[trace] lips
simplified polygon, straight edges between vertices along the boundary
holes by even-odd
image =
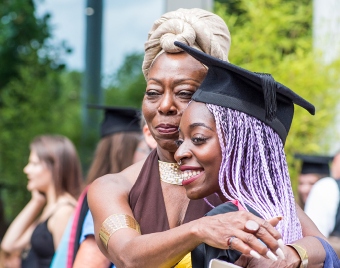
[[[182,165],[184,166],[180,166],[180,170],[182,171],[182,176],[183,180],[182,183],[183,185],[187,185],[194,181],[195,180],[199,177],[200,177],[203,172],[204,174],[204,169],[200,168],[202,167],[196,167],[188,166]]]
[[[187,171],[183,172],[182,176],[183,178],[182,184],[183,186],[187,185],[191,183],[200,177],[204,172],[205,171],[197,170],[193,170],[191,171]]]
[[[173,134],[178,132],[178,126],[169,124],[161,124],[157,126],[156,127],[157,131],[161,134]]]

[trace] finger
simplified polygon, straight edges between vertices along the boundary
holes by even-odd
[[[256,222],[252,220],[248,220],[245,224],[244,228],[246,232],[252,233],[256,233],[260,227],[260,225]]]
[[[278,259],[278,257],[266,247],[262,245],[262,249],[261,252],[259,252],[253,249],[247,244],[239,238],[233,236],[233,237],[230,238],[229,247],[229,249],[233,250],[237,250],[243,253],[244,254],[248,254],[252,256],[257,259],[261,259],[261,255],[264,257],[271,259],[273,261],[277,261]],[[247,235],[251,236],[250,234]]]
[[[229,238],[227,243],[229,248],[226,249],[232,250],[236,250],[242,253],[243,254],[250,255],[257,259],[261,259],[261,255],[256,251],[250,247],[240,239],[234,236],[233,236]]]
[[[281,236],[277,230],[267,221],[263,221],[260,227],[256,233],[253,234],[258,238],[269,248],[271,252],[273,252],[277,255],[282,259],[285,259],[285,256],[283,252],[284,244],[282,240]],[[273,260],[275,260],[274,259],[270,252],[267,252],[266,256]],[[269,254],[270,256],[267,255]]]
[[[274,227],[278,226],[277,225],[283,218],[282,216],[278,216],[273,218],[272,218],[268,220],[267,221]]]

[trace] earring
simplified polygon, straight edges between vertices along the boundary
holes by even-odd
[[[180,167],[181,164],[181,161],[180,159],[177,163]]]

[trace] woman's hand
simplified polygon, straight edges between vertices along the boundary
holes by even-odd
[[[43,206],[46,204],[46,198],[45,194],[42,193],[37,190],[32,190],[31,193],[31,200]]]
[[[265,258],[258,259],[251,257],[253,256],[245,255],[241,255],[241,257],[234,263],[237,265],[242,266],[240,267],[255,268],[261,268],[265,267],[272,268],[296,268],[300,266],[300,262],[301,262],[300,258],[294,249],[290,248],[292,247],[285,246],[284,249],[285,259],[279,259],[276,261],[274,261],[270,259],[263,259]]]
[[[285,258],[283,251],[284,245],[279,232],[274,228],[282,218],[278,217],[266,221],[246,211],[238,211],[228,213],[205,217],[199,220],[202,224],[197,231],[202,238],[202,242],[214,247],[224,249],[234,249],[239,251],[244,254],[250,255],[257,259],[262,259],[261,255],[274,261],[278,259],[278,255],[281,259]]]

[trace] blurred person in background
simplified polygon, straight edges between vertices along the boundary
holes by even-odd
[[[313,186],[316,182],[322,178],[330,176],[330,168],[329,164],[333,158],[328,156],[305,155],[303,154],[295,154],[295,159],[301,159],[302,163],[300,173],[298,177],[298,195],[301,208],[304,209],[305,204],[308,196]]]
[[[138,109],[125,107],[116,107],[89,105],[89,108],[103,109],[104,113],[104,118],[101,124],[100,136],[101,138],[97,145],[94,157],[87,176],[86,183],[88,186],[99,177],[107,174],[119,172],[137,161],[145,159],[149,153],[150,149],[143,138],[141,127],[140,111]],[[92,216],[88,208],[86,193],[88,192],[86,187],[78,201],[76,212],[69,233],[65,234],[67,244],[68,258],[56,256],[54,261],[52,267],[83,267],[106,268],[111,266],[111,262],[101,253],[94,239],[94,229]]]
[[[133,163],[135,163],[147,157],[151,151],[157,147],[157,144],[150,131],[143,115],[141,113],[140,118],[140,127],[143,133],[143,137],[139,143],[134,155]]]
[[[29,248],[25,257],[22,261],[22,268],[49,267],[56,249],[57,249],[65,228],[74,210],[77,198],[81,189],[82,179],[81,165],[75,148],[71,141],[66,137],[58,135],[43,135],[35,138],[30,145],[29,163],[25,166],[24,171],[28,178],[27,190],[31,192],[32,198],[15,219],[9,227],[1,243],[1,249],[5,252],[10,253],[24,250]]]
[[[307,199],[305,209],[306,214],[312,219],[323,235],[327,237],[329,242],[333,247],[337,253],[338,257],[340,257],[340,150],[334,156],[331,167],[331,177],[323,178],[314,184]]]

